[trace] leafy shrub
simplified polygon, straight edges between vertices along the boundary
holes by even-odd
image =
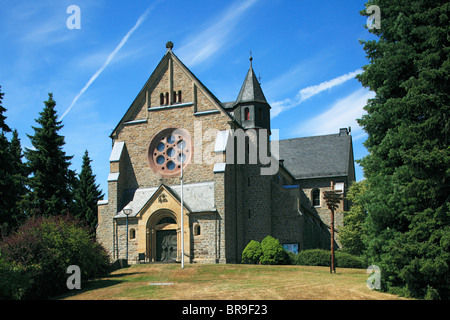
[[[39,270],[39,266],[33,265],[34,266],[25,267],[15,262],[11,261],[7,261],[1,257],[1,251],[0,254],[0,300],[8,300],[12,299],[16,300],[20,300],[31,286],[32,282],[33,275]]]
[[[260,260],[260,258],[262,254],[261,244],[257,241],[253,240],[251,240],[245,248],[243,252],[242,253],[242,263],[249,264],[258,264]]]
[[[289,257],[287,253],[282,246],[278,240],[274,238],[269,235],[263,239],[261,243],[262,255],[260,259],[261,264],[268,265],[272,265],[289,264]]]
[[[11,294],[11,297],[22,298],[44,298],[67,291],[66,281],[69,276],[66,272],[68,266],[73,265],[79,266],[81,271],[81,280],[83,281],[104,275],[108,272],[109,264],[109,258],[105,250],[92,238],[87,229],[81,225],[79,221],[67,216],[62,216],[43,218],[31,218],[12,236],[4,240],[0,247],[4,260],[9,264],[4,269],[8,272],[18,272],[30,275],[29,287],[23,286],[26,290],[23,294],[19,292]],[[2,288],[10,286],[14,280],[10,280],[11,283],[2,283]]]
[[[299,265],[312,266],[330,266],[330,252],[322,249],[311,249],[307,250],[304,250],[298,253],[295,262],[295,264]]]
[[[320,249],[311,249],[309,250],[305,250],[300,252],[294,260],[294,263],[298,265],[317,266],[331,266],[331,252],[326,250]],[[348,253],[337,251],[335,253],[335,261],[336,267],[347,268],[364,268],[364,264],[361,259]]]
[[[352,255],[351,254],[339,251],[335,252],[336,265],[337,267],[346,268],[355,268],[362,269],[366,267],[362,259],[356,256]]]

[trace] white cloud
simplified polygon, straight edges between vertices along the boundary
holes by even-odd
[[[372,98],[375,96],[374,92],[362,88],[355,91],[349,95],[337,101],[323,113],[298,125],[298,129],[295,134],[303,136],[308,136],[330,134],[338,132],[339,128],[350,127],[352,128],[352,134],[355,140],[362,138],[365,134],[362,129],[357,123],[356,119],[360,118],[365,112],[363,108],[367,104],[367,100]]]
[[[200,33],[188,39],[186,44],[181,47],[178,51],[178,54],[186,64],[191,67],[200,64],[222,48],[226,43],[228,38],[227,37],[236,25],[242,15],[254,4],[259,0],[247,0],[245,1],[237,1],[220,17],[213,21],[217,21]]]
[[[359,69],[358,70],[345,74],[331,80],[325,81],[317,85],[310,86],[302,89],[296,95],[295,99],[286,99],[282,101],[271,102],[272,109],[271,113],[271,117],[273,118],[280,114],[280,113],[295,107],[314,96],[324,91],[335,87],[355,78],[355,76],[363,72],[363,70]]]

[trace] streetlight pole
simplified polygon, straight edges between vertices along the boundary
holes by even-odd
[[[123,211],[126,216],[126,256],[127,266],[128,264],[128,237],[129,233],[128,226],[128,217],[132,212],[132,210],[130,206],[128,204],[123,210]]]
[[[184,160],[183,155],[184,157],[183,150],[183,146],[184,142],[185,141],[181,140],[181,153],[180,157],[181,163],[181,210],[181,268],[184,268],[184,217],[183,188],[183,172]]]

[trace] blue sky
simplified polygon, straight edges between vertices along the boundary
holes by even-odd
[[[280,139],[337,133],[341,127],[352,127],[355,160],[368,153],[362,145],[367,136],[355,121],[363,114],[363,107],[374,94],[363,87],[354,77],[367,62],[360,40],[373,38],[364,27],[367,19],[359,15],[366,1],[241,0],[233,1],[140,0],[126,1],[98,0],[3,0],[0,15],[0,84],[5,95],[3,105],[6,109],[7,125],[18,130],[23,148],[32,146],[26,134],[31,134],[50,91],[54,94],[58,113],[65,127],[59,133],[65,136],[67,155],[73,155],[72,169],[80,172],[82,154],[87,149],[91,157],[93,170],[102,189],[106,194],[111,142],[109,136],[166,51],[165,45],[170,39],[174,44],[174,52],[185,64],[211,91],[222,102],[235,101],[249,67],[250,50],[253,56],[253,68],[260,77],[263,91],[272,108],[272,129],[280,129]],[[68,29],[67,21],[73,13],[66,10],[71,4],[80,7],[81,29]],[[361,169],[357,166],[357,180],[364,178]]]

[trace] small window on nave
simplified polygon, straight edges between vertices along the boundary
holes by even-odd
[[[196,224],[194,227],[194,235],[197,236],[201,235],[201,228],[199,224]]]
[[[320,190],[318,189],[313,189],[312,194],[311,192],[312,203],[314,207],[319,207],[320,205]]]

